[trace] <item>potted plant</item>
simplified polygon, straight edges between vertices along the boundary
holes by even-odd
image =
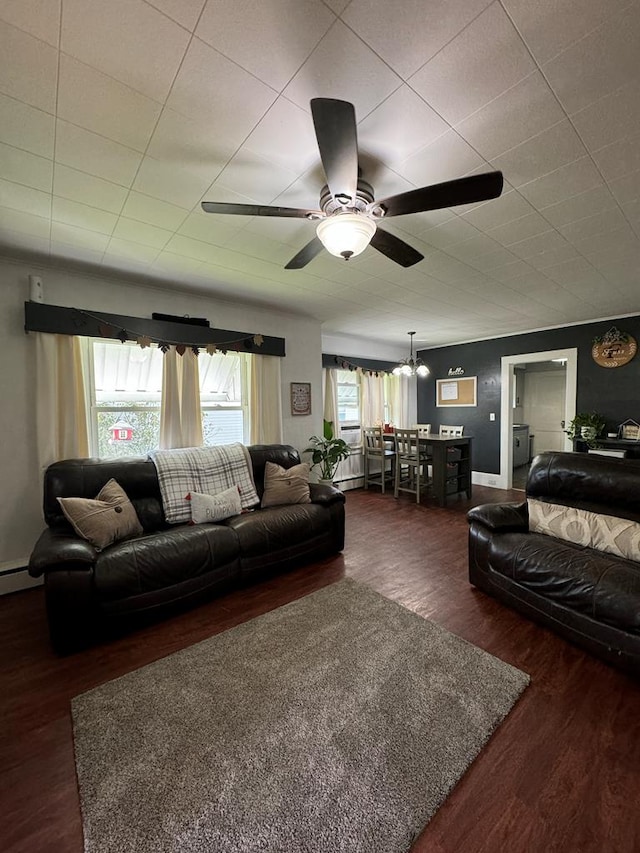
[[[572,441],[579,440],[585,442],[589,447],[593,448],[597,446],[597,439],[605,426],[606,422],[603,416],[596,412],[589,413],[579,413],[573,418],[565,432]]]
[[[332,483],[338,466],[339,462],[349,457],[350,453],[349,445],[342,439],[333,437],[332,423],[325,421],[325,428],[323,437],[311,436],[309,440],[309,445],[303,453],[311,453],[312,468],[319,467],[319,481]]]

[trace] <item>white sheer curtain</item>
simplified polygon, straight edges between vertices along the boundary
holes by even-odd
[[[388,374],[384,378],[386,397],[389,407],[389,422],[400,428],[409,428],[409,404],[410,378],[402,375],[396,376]]]
[[[41,470],[56,460],[89,456],[87,411],[80,339],[74,336],[50,334],[38,332],[36,336],[36,413],[38,460]]]
[[[369,427],[384,422],[384,375],[376,376],[372,374],[363,373],[361,379],[361,401],[362,423],[362,427]]]
[[[164,449],[201,446],[203,444],[202,419],[199,384],[198,359],[194,352],[188,347],[181,356],[173,345],[164,355],[161,404],[160,447]]]
[[[279,357],[258,355],[251,354],[249,358],[250,381],[249,403],[250,417],[250,444],[282,443],[283,438],[281,392],[281,361]]]
[[[337,369],[323,368],[324,380],[324,401],[323,414],[324,420],[332,423],[334,437],[339,437],[339,419],[338,408],[337,385]]]

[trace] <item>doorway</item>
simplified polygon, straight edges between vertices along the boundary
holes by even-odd
[[[577,380],[577,348],[507,356],[502,358],[501,437],[501,452],[500,487],[508,489],[513,487],[524,488],[524,482],[520,483],[526,473],[519,467],[514,483],[514,442],[529,441],[530,435],[534,436],[530,446],[532,454],[546,450],[572,450],[572,446],[563,429],[575,416]],[[515,448],[516,463],[523,462],[519,449]],[[524,456],[529,457],[529,443]],[[528,425],[528,432],[523,428]]]

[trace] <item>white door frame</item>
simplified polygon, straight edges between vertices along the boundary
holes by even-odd
[[[512,406],[514,377],[514,365],[520,364],[550,361],[554,359],[566,359],[565,390],[565,409],[564,418],[567,426],[576,415],[577,375],[577,348],[557,350],[505,356],[501,360],[501,433],[500,456],[500,477],[497,487],[509,490],[512,486],[513,426],[513,410]],[[564,450],[570,451],[573,449],[571,441],[566,437]]]

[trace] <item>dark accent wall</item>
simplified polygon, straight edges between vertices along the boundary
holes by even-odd
[[[436,430],[440,423],[464,425],[465,431],[474,434],[473,470],[489,473],[500,473],[501,358],[505,356],[571,348],[578,349],[576,412],[598,411],[607,419],[607,430],[615,429],[622,421],[631,418],[640,422],[640,353],[629,364],[616,368],[602,368],[594,362],[591,355],[593,338],[604,334],[613,326],[630,334],[640,342],[640,316],[605,321],[421,351],[419,355],[430,368],[430,376],[417,382],[417,405],[418,423],[431,423]],[[457,407],[437,408],[435,404],[436,379],[446,379],[449,368],[463,367],[465,377],[477,376],[477,407]],[[495,423],[488,420],[491,412],[497,414]]]

